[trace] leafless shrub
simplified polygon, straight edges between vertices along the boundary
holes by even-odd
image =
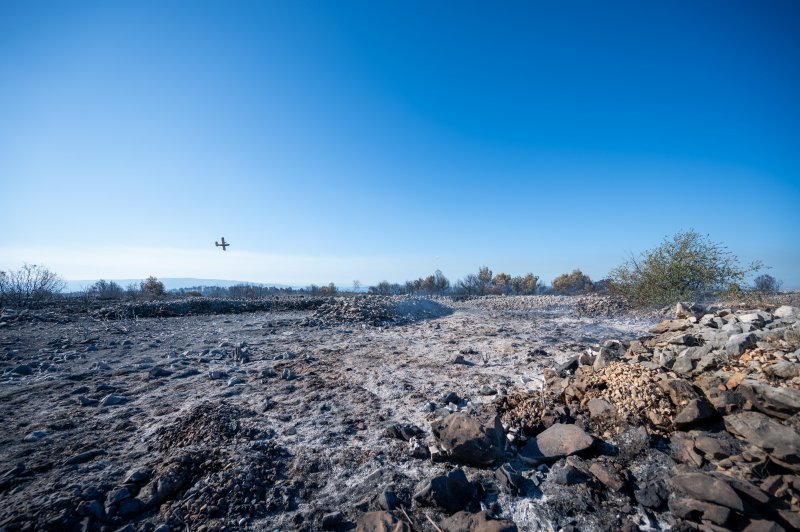
[[[106,300],[111,300],[122,299],[125,295],[125,290],[120,285],[113,281],[108,281],[101,279],[88,288],[88,296],[93,299]]]
[[[66,285],[61,277],[44,266],[24,264],[20,269],[13,271],[0,271],[0,304],[22,308],[34,307],[55,297],[64,289]]]

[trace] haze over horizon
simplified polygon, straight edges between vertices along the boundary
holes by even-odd
[[[0,269],[42,263],[69,279],[165,277],[190,277],[287,284],[401,281],[441,270],[453,281],[483,265],[513,274],[533,272],[549,283],[556,275],[579,268],[597,280],[633,253],[656,247],[664,237],[692,228],[725,245],[745,263],[761,258],[785,288],[800,289],[800,33],[800,2],[589,2],[505,4],[405,2],[401,4],[280,2],[31,2],[0,4]],[[232,245],[225,253],[213,245],[223,235]]]

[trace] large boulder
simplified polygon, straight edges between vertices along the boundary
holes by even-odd
[[[787,319],[795,318],[800,315],[800,308],[789,306],[781,306],[773,312],[774,317],[782,319]]]
[[[411,527],[406,523],[397,518],[392,512],[379,511],[363,513],[358,519],[356,528],[356,532],[411,532]]]
[[[696,500],[704,501],[741,512],[744,508],[741,498],[737,494],[726,482],[722,480],[703,473],[687,473],[674,476],[669,479],[669,483],[675,491]]]
[[[774,417],[782,419],[787,419],[800,411],[800,390],[783,387],[774,387],[756,380],[750,379],[745,379],[736,387],[736,392],[753,405],[756,409]]]
[[[690,498],[678,497],[670,499],[668,503],[671,513],[676,517],[696,521],[709,521],[718,525],[722,525],[729,519],[731,512],[730,508]]]
[[[592,447],[595,440],[577,425],[558,423],[553,425],[528,442],[519,453],[521,459],[529,463],[538,463],[546,461],[551,461],[585,451]]]
[[[740,333],[738,334],[734,334],[729,337],[725,345],[725,351],[728,356],[738,356],[744,353],[748,349],[756,347],[757,337],[754,333]]]
[[[724,417],[725,428],[731,433],[760,448],[769,454],[773,461],[795,471],[800,471],[800,435],[794,429],[781,424],[758,412],[744,412]]]
[[[432,432],[440,447],[449,452],[452,457],[465,463],[476,466],[485,466],[493,463],[504,456],[506,438],[505,433],[498,415],[471,416],[461,413],[453,413],[431,424]]]
[[[764,367],[764,373],[773,377],[789,380],[800,375],[800,363],[786,360],[781,360],[769,366]]]

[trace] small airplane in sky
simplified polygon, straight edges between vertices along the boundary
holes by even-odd
[[[219,242],[215,242],[215,245],[218,247],[222,247],[224,252],[225,250],[226,252],[226,248],[231,245],[225,241],[224,237],[221,238],[221,243]]]

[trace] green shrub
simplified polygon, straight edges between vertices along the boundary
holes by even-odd
[[[613,292],[623,296],[636,306],[658,306],[669,305],[682,301],[701,301],[724,294],[734,294],[740,287],[746,275],[761,268],[761,264],[757,262],[742,268],[737,258],[722,245],[714,242],[693,230],[689,230],[665,239],[659,247],[642,253],[638,258],[633,256],[610,273],[610,285]]]

